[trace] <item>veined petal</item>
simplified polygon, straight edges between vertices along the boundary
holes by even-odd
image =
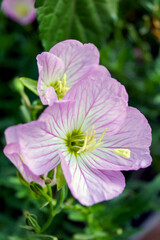
[[[120,94],[125,92],[124,87],[116,81],[112,81],[112,79],[107,77],[106,73],[104,73],[103,68],[99,70],[98,68],[85,79],[81,81],[72,87],[72,89],[67,92],[63,99],[66,100],[76,100],[75,109],[75,126],[82,129],[82,131],[90,130],[91,127],[94,126],[97,136],[101,135],[107,127],[107,132],[105,136],[112,135],[116,132],[118,132],[122,125],[125,119],[126,115],[127,103],[126,98],[124,98],[124,94]],[[114,84],[115,88],[111,86]],[[119,87],[119,91],[117,90]]]
[[[76,158],[74,155],[69,154],[68,156],[66,152],[59,151],[60,156],[62,160],[61,166],[68,185],[74,197],[82,204],[88,206],[92,205],[96,203],[114,198],[120,194],[121,194],[125,186],[125,180],[123,175],[121,172],[107,171],[94,169],[89,166],[81,157]]]
[[[43,52],[37,56],[37,61],[39,73],[38,86],[38,90],[41,100],[44,105],[48,105],[48,104],[53,102],[53,99],[55,99],[55,93],[54,89],[52,90],[51,91],[52,86],[50,86],[58,80],[58,78],[62,77],[64,69],[64,66],[62,60],[56,56],[52,54],[47,52]],[[50,89],[47,88],[49,87]],[[53,93],[53,97],[52,95]]]
[[[69,61],[69,59],[75,51],[75,49],[76,49],[83,46],[84,45],[80,42],[76,40],[70,39],[71,40],[66,40],[58,43],[51,48],[49,52],[57,56],[58,57],[60,57],[64,63],[68,63]]]
[[[45,122],[36,121],[25,124],[24,124],[18,132],[21,151],[23,158],[24,162],[34,174],[39,175],[48,173],[48,172],[54,168],[59,164],[60,160],[58,153],[58,149],[61,148],[62,140],[48,130],[47,125]]]
[[[74,40],[67,40],[56,44],[52,49],[51,47],[50,53],[52,53],[58,57],[61,58],[64,64],[64,73],[66,73],[67,81],[67,85],[69,88],[81,79],[81,78],[86,76],[91,70],[91,65],[95,64],[99,64],[99,52],[97,48],[92,44],[84,44],[84,45],[78,41]]]
[[[151,163],[152,159],[150,155],[149,147],[151,144],[151,129],[144,115],[140,113],[136,108],[128,107],[126,119],[122,127],[119,132],[115,133],[115,135],[106,137],[103,140],[103,144],[98,148],[94,150],[94,152],[88,154],[87,159],[88,157],[88,163],[92,167],[102,169],[119,171],[120,170],[136,170],[142,168],[148,167]],[[114,150],[117,149],[128,149],[130,152],[130,157],[126,158],[115,153]]]
[[[74,123],[75,101],[64,101],[62,100],[61,102],[57,102],[55,103],[51,106],[46,108],[45,110],[40,116],[38,120],[39,121],[45,122],[47,126],[48,132],[52,134],[56,137],[63,139],[66,139],[66,135],[67,133],[72,131],[74,127]]]
[[[53,87],[51,86],[47,87],[47,88],[45,92],[45,99],[46,99],[49,106],[52,106],[54,102],[56,102],[58,100],[57,95]]]
[[[22,124],[16,126],[10,127],[5,131],[5,136],[7,143],[7,144],[4,149],[4,153],[16,167],[18,169],[25,180],[30,183],[32,181],[36,182],[44,186],[44,181],[38,176],[32,173],[26,165],[24,164],[19,145],[18,140],[18,136],[17,132],[20,127],[21,129]]]

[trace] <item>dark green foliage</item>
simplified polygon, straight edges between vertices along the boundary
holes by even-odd
[[[114,77],[124,84],[129,94],[129,105],[136,107],[146,116],[152,127],[153,139],[151,150],[153,161],[151,168],[134,172],[125,172],[127,187],[121,196],[113,200],[86,208],[80,205],[69,195],[62,212],[55,217],[51,226],[46,234],[51,235],[38,235],[24,229],[25,221],[23,214],[26,211],[37,215],[40,226],[45,222],[48,214],[44,199],[37,196],[26,186],[21,184],[16,176],[16,169],[2,153],[0,153],[0,197],[1,201],[0,208],[0,240],[31,240],[52,239],[67,240],[75,239],[84,240],[125,240],[141,229],[133,225],[133,221],[138,224],[139,216],[143,216],[141,222],[145,220],[144,214],[160,211],[160,199],[159,195],[160,183],[160,129],[159,125],[160,115],[160,53],[159,49],[160,37],[160,31],[158,27],[160,23],[160,0],[50,0],[36,0],[39,27],[35,21],[32,25],[23,27],[10,20],[0,11],[0,108],[2,118],[0,119],[1,149],[3,149],[5,142],[3,132],[6,128],[12,125],[36,119],[43,108],[36,94],[36,82],[32,82],[32,92],[28,90],[28,80],[24,79],[25,95],[21,93],[22,88],[16,81],[15,77],[25,77],[38,80],[38,73],[36,63],[36,55],[44,50],[49,50],[57,42],[70,38],[74,38],[84,42],[93,42],[99,48],[101,56],[101,64],[105,65]],[[59,194],[62,203],[65,198],[66,194],[64,186]],[[42,43],[43,49],[38,38],[38,31]],[[48,177],[53,177],[53,173]],[[53,189],[53,198],[55,193]]]
[[[39,6],[37,14],[39,23],[40,36],[45,50],[49,50],[54,44],[60,41],[71,38],[80,40],[82,42],[92,42],[99,46],[104,45],[110,31],[110,25],[108,24],[112,19],[116,20],[117,16],[118,0],[114,1],[104,0],[95,1],[97,0],[57,0],[59,1],[51,0],[44,0]]]

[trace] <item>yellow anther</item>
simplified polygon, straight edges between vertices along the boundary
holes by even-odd
[[[101,142],[101,141],[105,135],[108,128],[107,127],[101,135],[98,141],[98,143]]]
[[[104,149],[111,152],[115,153],[115,154],[125,158],[128,159],[130,158],[131,151],[128,149],[114,148],[110,148],[101,146],[103,143],[102,141],[106,133],[108,128],[105,129],[98,139],[95,138],[95,133],[94,126],[92,126],[90,130],[91,131],[87,131],[84,133],[79,130],[75,130],[71,133],[68,136],[66,140],[67,147],[68,147],[70,152],[75,154],[79,154],[85,152],[91,152],[100,147],[100,149]]]
[[[64,74],[62,82],[63,82],[63,86],[66,86],[66,74]]]
[[[57,84],[59,88],[59,92],[61,93],[62,91],[62,83],[58,77],[58,83]]]
[[[65,94],[66,94],[69,89],[66,85],[67,85],[66,78],[66,74],[64,74],[62,80],[59,78],[58,77],[57,81],[49,83],[47,86],[47,87],[52,86],[55,90],[55,91],[57,94],[58,99],[62,99]]]
[[[94,150],[102,144],[104,142],[101,142],[103,138],[104,137],[107,130],[107,127],[101,135],[98,141],[96,143],[95,135],[95,131],[93,126],[89,132],[87,130],[85,137],[83,147],[81,147],[79,151],[76,153],[80,153],[85,151],[90,152]]]
[[[25,163],[22,156],[20,155],[19,155],[21,160],[22,160],[23,163]]]
[[[128,149],[114,149],[113,152],[118,155],[128,159],[130,158],[130,150]]]

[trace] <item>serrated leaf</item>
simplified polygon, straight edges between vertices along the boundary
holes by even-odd
[[[45,0],[42,4],[38,4],[37,17],[38,18],[40,35],[44,47],[47,51],[55,44],[60,41],[72,38],[80,40],[82,42],[91,42],[99,47],[105,43],[106,39],[109,35],[110,31],[110,19],[116,19],[119,0],[112,1],[108,0],[76,0]]]
[[[56,172],[56,176],[57,190],[59,191],[66,183],[66,181],[64,177],[62,169],[60,163],[57,167]]]
[[[38,96],[39,96],[37,89],[37,82],[38,81],[27,78],[23,77],[21,78],[20,79],[21,83],[31,91]]]

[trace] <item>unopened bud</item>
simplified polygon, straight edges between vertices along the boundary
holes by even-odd
[[[45,180],[45,184],[49,184],[53,181],[49,178],[46,178]]]
[[[39,196],[43,195],[43,190],[42,186],[37,183],[36,183],[32,181],[30,184],[30,188],[35,194]]]
[[[40,232],[41,229],[36,219],[37,217],[35,215],[28,213],[30,212],[26,212],[24,213],[26,220],[26,224],[31,227],[37,232]]]
[[[24,87],[19,78],[20,77],[17,77],[13,79],[13,85],[15,90],[21,93],[22,92],[24,91]]]

